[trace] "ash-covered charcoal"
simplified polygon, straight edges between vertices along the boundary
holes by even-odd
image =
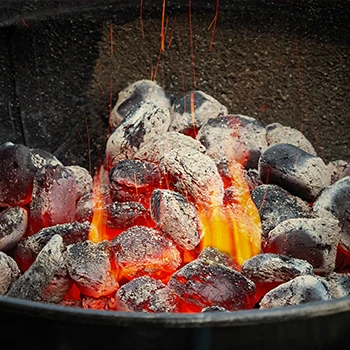
[[[239,115],[227,115],[222,117],[210,119],[203,126],[198,133],[197,138],[206,148],[206,154],[215,160],[224,176],[231,177],[227,165],[230,161],[235,161],[241,164],[247,168],[258,168],[258,161],[261,154],[267,147],[266,138],[266,132],[262,124],[255,119],[247,116]]]
[[[154,292],[152,294],[149,299],[148,307],[148,311],[156,313],[168,313],[183,312],[190,311],[186,308],[188,304],[183,300],[173,291],[167,287],[163,287],[165,288],[158,289]]]
[[[79,222],[89,221],[90,222],[92,221],[94,210],[98,210],[94,207],[93,194],[94,193],[88,193],[83,196],[77,201],[76,206],[75,220]]]
[[[27,210],[21,207],[12,207],[0,212],[0,251],[7,251],[15,247],[24,235],[27,229],[28,221],[28,214]]]
[[[145,161],[153,162],[158,164],[164,155],[168,152],[172,150],[182,149],[186,148],[193,149],[204,154],[205,148],[200,142],[193,138],[189,136],[176,132],[167,132],[162,135],[158,135],[151,137],[148,141],[141,145],[140,149],[135,153],[134,158]]]
[[[76,181],[77,187],[77,200],[78,200],[82,197],[87,194],[92,193],[93,189],[93,181],[92,177],[88,171],[88,170],[80,166],[74,165],[70,165],[72,166],[66,166],[66,170],[67,169],[72,172],[73,175]]]
[[[130,312],[132,311],[136,312],[147,311],[147,307],[150,299],[153,294],[158,290],[166,287],[161,281],[151,278],[148,276],[143,276],[134,279],[120,287],[116,294],[116,306],[117,310]]]
[[[189,202],[184,196],[173,191],[167,190],[154,190],[151,199],[151,214],[153,219],[161,230],[172,237],[173,240],[183,249],[192,250],[199,244],[201,237],[198,220],[198,215],[196,207]]]
[[[71,172],[64,167],[47,165],[36,175],[34,180],[33,197],[32,201],[30,204],[30,224],[31,234],[38,232],[39,230],[43,228],[60,224],[73,222],[75,218],[77,191],[76,181]]]
[[[63,164],[52,154],[51,153],[41,149],[37,148],[33,149],[30,149],[30,150],[32,154],[32,160],[34,165],[39,169],[47,165],[50,165],[54,166],[58,165],[63,166]]]
[[[110,260],[110,250],[109,243],[105,241],[98,243],[94,243],[90,241],[85,241],[70,245],[67,248],[67,257],[66,262],[69,274],[81,292],[86,295],[96,298],[110,294],[116,291],[120,287],[112,272],[112,268]]]
[[[329,300],[332,298],[327,283],[316,277],[312,276],[298,276],[292,280],[282,284],[268,292],[262,299],[260,302],[260,309],[264,309],[289,306],[302,304],[312,302]]]
[[[119,278],[132,279],[144,275],[148,275],[155,278],[165,279],[175,271],[181,263],[181,259],[180,254],[174,243],[160,232],[154,229],[141,226],[133,226],[115,237],[111,242],[111,247],[115,254],[116,264],[119,271]]]
[[[160,172],[155,164],[148,162],[136,160],[125,159],[118,162],[109,172],[109,185],[111,197],[113,201],[126,202],[133,201],[142,203],[146,206],[149,202],[149,199],[155,187],[158,187],[160,182]]]
[[[304,260],[294,258],[277,254],[271,254],[267,253],[265,254],[261,254],[254,256],[243,263],[241,269],[241,273],[254,282],[256,286],[257,299],[259,299],[270,290],[285,282],[286,282],[298,276],[307,275],[314,275],[314,270],[311,264]]]
[[[261,156],[259,162],[259,171],[261,180],[265,183],[276,184],[282,187],[294,195],[299,197],[308,202],[314,202],[324,188],[330,184],[330,175],[326,165],[321,158],[314,156],[298,147],[290,144],[283,143],[268,147]]]
[[[315,156],[317,155],[316,151],[314,147],[311,143],[305,136],[303,133],[296,129],[288,126],[284,126],[279,123],[275,122],[266,126],[266,138],[268,146],[271,146],[276,144],[285,143],[291,144],[298,147],[306,152]]]
[[[263,185],[263,183],[260,178],[259,171],[256,169],[244,169],[244,171],[243,175],[246,182],[250,191],[252,191],[257,187]]]
[[[5,295],[13,283],[20,277],[21,273],[21,272],[16,263],[14,259],[3,252],[0,251],[0,295]]]
[[[90,296],[83,295],[81,299],[81,303],[83,308],[87,309],[108,310],[116,310],[116,302],[114,292],[112,295],[104,296],[98,298],[94,298]]]
[[[218,249],[214,247],[205,247],[199,255],[198,258],[203,260],[208,264],[212,263],[216,264],[220,264],[224,266],[232,269],[238,271],[240,270],[240,268],[228,254],[222,252]]]
[[[334,271],[338,244],[339,242],[340,231],[338,220],[325,218],[318,218],[312,219],[298,218],[296,219],[290,219],[282,222],[269,232],[266,245],[263,251],[267,252],[281,254],[308,261],[314,268],[315,273],[324,274]]]
[[[223,307],[219,306],[214,305],[216,306],[210,306],[202,309],[201,311],[202,313],[219,312],[230,312]]]
[[[57,271],[62,265],[64,262],[64,258],[62,253],[64,248],[62,237],[58,235],[54,235],[41,251],[34,262],[29,269],[14,282],[6,295],[9,297],[32,300],[33,301],[41,301],[41,294],[48,285]]]
[[[146,226],[151,222],[151,218],[150,211],[144,207],[141,203],[135,202],[123,202],[125,203],[114,202],[108,206],[107,225],[108,227],[113,228],[125,230],[133,226],[140,226],[144,225]]]
[[[150,101],[155,105],[162,108],[170,108],[172,103],[171,97],[167,95],[163,88],[156,83],[150,80],[143,79],[135,82],[127,87],[120,91],[118,95],[118,99],[110,115],[110,124],[112,128],[116,128],[120,123],[133,108],[143,101]]]
[[[227,108],[218,101],[209,95],[201,91],[189,91],[185,95],[175,99],[170,109],[171,120],[171,124],[168,131],[176,131],[191,136],[195,136],[200,128],[211,118],[215,118],[223,115],[227,115],[228,111]]]
[[[26,271],[46,244],[48,243],[53,236],[58,235],[62,237],[64,246],[87,240],[90,227],[90,222],[72,222],[74,223],[61,224],[42,229],[39,232],[20,241],[16,247],[14,252],[14,256],[17,263],[22,271]]]
[[[158,135],[161,136],[167,131],[170,124],[170,116],[169,109],[161,108],[150,102],[142,102],[133,107],[123,120],[118,126],[108,139],[106,149],[106,154],[107,168],[109,170],[122,159],[132,159],[139,148],[150,138]]]
[[[224,186],[214,161],[208,156],[198,151],[187,148],[188,149],[179,149],[167,152],[158,164],[161,171],[168,180],[170,187],[185,196],[193,198],[196,203],[204,203],[219,204],[223,202]]]
[[[262,233],[263,245],[265,243],[268,233],[280,223],[288,219],[297,218],[311,218],[313,215],[312,211],[308,204],[299,198],[292,195],[287,191],[276,185],[263,185],[255,188],[251,193],[252,199],[259,211],[262,225]]]
[[[327,275],[323,278],[326,280],[329,287],[332,298],[340,298],[348,296],[350,296],[350,273],[336,273],[334,272]]]
[[[340,235],[340,243],[344,250],[350,253],[350,175],[339,180],[332,185],[326,188],[321,194],[314,204],[313,209],[316,215],[320,217],[332,219],[333,218],[339,220],[341,230]]]
[[[252,308],[255,303],[255,284],[240,273],[224,266],[220,264],[208,264],[202,259],[196,259],[175,272],[169,280],[168,287],[174,290],[175,293],[188,302],[202,309],[206,307],[215,305],[223,307],[229,311]]]
[[[29,203],[32,199],[33,183],[34,177],[37,171],[37,169],[33,163],[30,149],[23,145],[19,144],[5,143],[0,146],[0,207],[17,206],[22,206]]]
[[[350,163],[346,161],[342,160],[337,160],[335,161],[329,162],[327,166],[331,175],[331,184],[333,184],[337,181],[347,176],[350,176]]]

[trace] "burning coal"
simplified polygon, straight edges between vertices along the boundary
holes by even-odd
[[[350,180],[347,161],[338,160],[326,165],[301,132],[275,123],[265,127],[252,117],[230,114],[225,106],[201,91],[194,91],[178,98],[171,98],[154,82],[142,80],[122,90],[109,120],[113,131],[108,139],[104,164],[96,170],[94,177],[84,168],[63,164],[51,154],[10,143],[0,145],[0,294],[5,296],[78,307],[134,312],[207,312],[280,307],[350,295]]]

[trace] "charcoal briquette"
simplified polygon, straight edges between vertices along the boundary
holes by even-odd
[[[47,165],[51,165],[54,166],[58,165],[63,166],[63,164],[51,153],[45,150],[38,148],[33,148],[35,149],[30,149],[32,156],[32,160],[34,165],[39,169]]]
[[[347,176],[350,176],[350,164],[348,161],[342,160],[337,160],[329,162],[327,166],[331,175],[331,185],[335,183],[337,181]]]
[[[180,298],[171,289],[165,286],[164,288],[160,288],[153,292],[149,299],[148,308],[147,306],[148,311],[156,313],[169,313],[182,312],[186,306],[186,302]]]
[[[226,308],[219,306],[216,305],[212,306],[206,307],[201,310],[202,313],[221,312],[228,312],[228,310],[224,309]]]
[[[332,296],[332,298],[340,298],[348,296],[350,296],[350,273],[337,273],[333,272],[325,276],[324,277],[330,289],[330,292]]]
[[[85,309],[107,310],[116,310],[116,305],[115,296],[114,294],[106,296],[102,296],[98,298],[94,298],[90,296],[82,295],[81,302],[81,306]]]
[[[72,166],[66,166],[66,170],[67,169],[72,172],[73,175],[76,181],[77,187],[77,201],[82,197],[87,194],[92,193],[93,187],[93,181],[92,177],[88,171],[88,170],[80,166],[74,165],[70,165]]]
[[[205,247],[201,252],[198,257],[198,259],[202,259],[208,263],[219,264],[223,265],[225,267],[238,271],[240,270],[240,267],[237,265],[229,254],[222,252],[218,249],[214,247]]]
[[[3,252],[0,251],[0,295],[5,295],[13,283],[20,277],[21,273],[20,269],[18,268],[17,264],[13,258]]]

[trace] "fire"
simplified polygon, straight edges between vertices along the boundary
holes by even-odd
[[[261,237],[261,225],[259,212],[251,198],[248,186],[244,179],[242,166],[236,162],[231,162],[229,166],[233,185],[236,190],[233,200],[228,203],[223,204],[213,203],[199,205],[199,217],[203,235],[201,242],[201,249],[208,247],[215,247],[224,252],[229,254],[240,267],[243,262],[251,257],[260,253]]]

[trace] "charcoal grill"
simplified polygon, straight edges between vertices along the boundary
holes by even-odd
[[[139,48],[129,52],[124,49],[133,45],[135,35],[141,38],[140,1],[66,0],[62,1],[5,1],[0,6],[0,60],[2,67],[0,86],[0,143],[10,141],[50,151],[66,164],[76,164],[89,167],[103,155],[108,127],[108,112],[117,99],[117,92],[128,84],[149,74],[148,68],[156,63],[157,52],[152,43],[159,43],[161,9],[162,1],[143,1],[142,16],[146,31],[141,50],[151,50],[142,55]],[[233,112],[254,116],[264,124],[275,122],[299,128],[302,123],[304,133],[314,144],[325,160],[350,159],[348,136],[350,131],[349,114],[349,69],[346,63],[350,54],[349,1],[255,1],[220,1],[218,23],[211,51],[208,46],[212,32],[206,30],[207,39],[204,43],[195,20],[211,18],[215,15],[216,1],[191,0],[194,30],[197,87],[219,99]],[[230,313],[174,314],[159,315],[76,309],[0,297],[0,316],[2,333],[14,348],[41,349],[94,349],[103,346],[151,349],[225,349],[229,348],[324,349],[346,346],[350,316],[350,297],[282,309],[238,311]],[[181,16],[188,16],[188,0],[169,0],[165,3],[170,26],[175,15],[180,23]],[[159,80],[168,89],[180,94],[183,88],[178,72],[166,68]],[[190,65],[191,57],[184,56],[186,89],[194,88]],[[125,25],[124,44],[118,47],[115,42],[118,26]],[[108,50],[127,58],[116,62],[108,58]],[[113,36],[114,48],[108,47],[108,35]],[[240,36],[225,36],[234,28]],[[159,27],[147,26],[147,21],[153,20]],[[263,51],[261,42],[270,42]],[[140,52],[140,66],[136,60]],[[292,74],[291,83],[286,79]],[[208,75],[212,70],[218,74]]]

